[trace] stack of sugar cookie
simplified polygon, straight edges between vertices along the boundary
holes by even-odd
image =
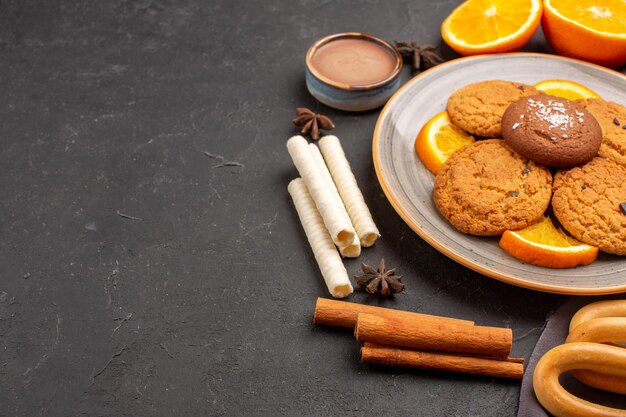
[[[434,182],[433,198],[438,211],[460,232],[481,236],[499,235],[508,230],[520,230],[541,220],[550,208],[563,227],[576,239],[608,253],[626,256],[626,107],[597,98],[572,101],[543,93],[532,86],[514,82],[494,80],[468,85],[454,92],[448,99],[447,110],[450,120],[455,126],[483,139],[462,147],[450,156],[437,172]]]
[[[334,136],[326,136],[319,140],[319,146],[308,142],[301,136],[295,136],[287,141],[287,149],[301,177],[290,182],[288,188],[309,242],[331,295],[338,298],[346,297],[354,290],[340,256],[358,258],[362,247],[371,247],[380,235],[355,179],[338,138]]]

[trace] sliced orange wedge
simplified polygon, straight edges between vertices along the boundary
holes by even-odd
[[[626,1],[622,0],[545,0],[542,27],[547,40],[557,53],[611,67],[615,67],[626,64]]]
[[[459,54],[466,55],[507,52],[516,50],[523,46],[534,34],[540,22],[542,11],[542,5],[541,0],[468,0],[456,8],[443,22],[441,28],[442,37],[447,44]]]
[[[435,175],[447,158],[462,147],[475,141],[474,137],[454,125],[450,120],[446,110],[436,115],[432,118],[423,126],[416,139],[415,144],[415,148],[418,156],[427,169]]]
[[[580,84],[567,80],[560,80],[544,80],[534,85],[535,88],[551,95],[562,97],[572,100],[587,98],[602,98],[596,92]]]
[[[524,262],[535,265],[552,268],[568,268],[592,263],[598,255],[598,248],[583,243],[565,234],[561,228],[557,229],[549,217],[545,216],[537,223],[518,231],[505,231],[499,243],[505,251]]]

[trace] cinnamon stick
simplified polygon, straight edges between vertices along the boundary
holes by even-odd
[[[424,350],[431,350],[491,356],[505,357],[509,355],[512,345],[512,330],[507,328],[501,328],[478,326],[472,326],[464,324],[447,323],[439,321],[429,321],[406,317],[382,317],[365,313],[359,313],[355,330],[356,340],[384,345],[395,346]]]
[[[361,349],[362,363],[373,363],[382,365],[395,366],[463,373],[512,379],[523,379],[523,364],[514,359],[502,358],[498,359],[494,358],[490,359],[481,357],[464,356],[440,352],[409,350],[367,343]]]
[[[418,321],[435,321],[443,323],[473,325],[475,322],[460,319],[450,318],[379,307],[322,298],[317,299],[313,321],[315,324],[351,328],[355,327],[359,313],[366,313],[382,317],[402,317]]]

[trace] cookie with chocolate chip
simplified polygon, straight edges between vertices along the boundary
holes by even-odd
[[[626,167],[626,107],[617,103],[606,101],[602,99],[591,99],[585,99],[577,100],[577,102],[587,109],[599,122],[603,136],[598,155],[603,157],[607,157],[614,160],[620,164]]]
[[[501,120],[505,111],[511,103],[525,96],[539,94],[540,91],[529,85],[521,83],[497,80],[490,80],[467,85],[454,92],[449,98],[447,104],[447,111],[452,122],[460,128],[472,134],[489,138],[501,137]]]
[[[564,228],[577,239],[587,244],[598,247],[602,251],[619,255],[626,255],[626,167],[623,166],[608,158],[597,157],[585,165],[567,170],[560,171],[555,175],[552,205],[554,213]]]
[[[541,218],[549,204],[552,191],[552,175],[547,168],[519,155],[499,139],[487,139],[467,145],[456,152],[442,165],[435,178],[433,197],[435,205],[441,214],[459,231],[474,235],[489,236],[502,234],[506,230],[516,230],[529,226]]]

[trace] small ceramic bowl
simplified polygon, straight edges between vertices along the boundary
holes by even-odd
[[[306,68],[305,75],[307,88],[314,97],[325,105],[341,110],[352,111],[364,111],[373,109],[383,106],[398,88],[400,84],[400,75],[402,67],[402,58],[398,51],[387,41],[372,35],[360,33],[341,33],[327,36],[315,42],[309,49],[306,55]],[[312,58],[321,47],[338,39],[358,39],[373,42],[385,49],[395,61],[395,67],[388,77],[376,83],[361,85],[352,85],[335,81],[321,74],[312,64]]]

